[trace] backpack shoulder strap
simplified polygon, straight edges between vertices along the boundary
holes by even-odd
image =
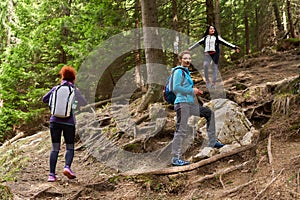
[[[171,84],[170,82],[171,86],[171,91],[173,91],[173,77],[175,70],[180,69],[181,69],[182,73],[182,79],[180,85],[181,83],[181,87],[183,85],[185,77],[185,73],[187,73],[183,67],[179,67],[175,68],[172,72],[171,77]]]

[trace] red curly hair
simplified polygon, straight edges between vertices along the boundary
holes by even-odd
[[[73,67],[69,66],[66,66],[62,67],[62,68],[59,73],[61,76],[61,80],[64,80],[74,83],[76,78],[76,71]]]

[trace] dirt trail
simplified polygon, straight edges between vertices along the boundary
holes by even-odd
[[[187,173],[165,176],[144,176],[125,177],[119,176],[118,172],[103,165],[92,157],[88,157],[84,147],[76,151],[72,168],[76,173],[78,178],[70,180],[63,176],[62,171],[64,164],[64,145],[62,145],[57,166],[58,181],[54,183],[47,182],[50,141],[49,131],[44,131],[31,137],[26,143],[20,154],[29,159],[19,173],[16,181],[3,183],[9,186],[15,195],[15,199],[185,199],[222,199],[222,194],[252,180],[257,180],[243,189],[238,189],[227,195],[227,199],[300,199],[299,169],[300,165],[300,136],[296,137],[292,140],[287,140],[272,138],[272,150],[273,160],[271,165],[266,151],[267,144],[265,140],[246,154],[238,154],[209,165]],[[248,87],[267,82],[278,81],[288,77],[299,75],[300,71],[300,57],[295,51],[275,53],[270,55],[262,55],[252,58],[241,60],[237,66],[229,68],[221,74],[227,90],[234,90],[235,83],[241,83]],[[250,160],[254,161],[241,170],[213,179],[196,184],[191,184],[201,177],[225,167],[246,161]],[[82,143],[77,143],[75,147],[79,147]]]

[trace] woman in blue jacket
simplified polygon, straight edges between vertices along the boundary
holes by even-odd
[[[201,45],[204,45],[204,60],[203,64],[204,70],[204,75],[207,88],[214,87],[216,83],[218,72],[218,64],[219,60],[220,52],[219,44],[222,44],[233,49],[238,53],[239,53],[239,47],[228,42],[218,35],[218,33],[215,27],[213,26],[208,26],[204,35],[203,38],[190,47],[189,46],[188,50],[192,50],[197,47]],[[210,80],[208,74],[208,68],[210,65],[213,60],[212,67],[213,74],[212,77],[212,83]]]
[[[53,182],[57,179],[55,174],[57,161],[61,143],[61,136],[63,132],[63,134],[66,145],[65,164],[64,169],[62,173],[70,179],[76,178],[75,173],[71,169],[71,165],[73,160],[74,154],[75,132],[75,126],[76,122],[74,112],[68,118],[62,118],[51,115],[50,120],[50,130],[52,145],[50,156],[50,173],[48,178],[48,182]],[[60,70],[61,80],[61,85],[68,84],[75,88],[74,84],[76,77],[76,72],[74,68],[70,66],[65,66]],[[75,98],[78,103],[78,106],[82,106],[87,104],[87,102],[80,92],[76,87],[75,90]],[[58,86],[54,86],[48,93],[43,96],[43,103],[49,103],[50,97],[51,95]]]
[[[191,62],[191,55],[189,51],[184,51],[178,54],[178,58],[180,65],[174,68],[173,70],[177,68],[182,68],[182,70],[178,69],[174,71],[173,78],[173,92],[177,95],[174,104],[174,109],[176,112],[176,128],[172,144],[172,164],[175,166],[180,166],[187,165],[190,163],[181,159],[183,148],[184,148],[183,143],[187,136],[188,122],[189,117],[193,115],[196,116],[205,117],[206,119],[207,132],[209,140],[208,146],[215,148],[219,148],[224,146],[223,144],[217,141],[215,134],[215,120],[213,111],[196,103],[196,96],[203,94],[203,91],[195,87],[191,78],[189,69]]]

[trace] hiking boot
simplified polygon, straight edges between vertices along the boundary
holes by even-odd
[[[222,142],[217,141],[214,146],[214,148],[221,148],[225,145],[221,143]]]
[[[175,166],[181,166],[188,165],[191,163],[187,161],[186,161],[176,158],[172,158],[172,165]]]
[[[72,171],[69,167],[65,167],[63,171],[63,174],[69,178],[70,179],[75,179],[76,177],[75,173],[73,172]]]
[[[48,178],[48,182],[55,182],[56,181],[56,177],[55,174],[51,173],[50,173]]]

